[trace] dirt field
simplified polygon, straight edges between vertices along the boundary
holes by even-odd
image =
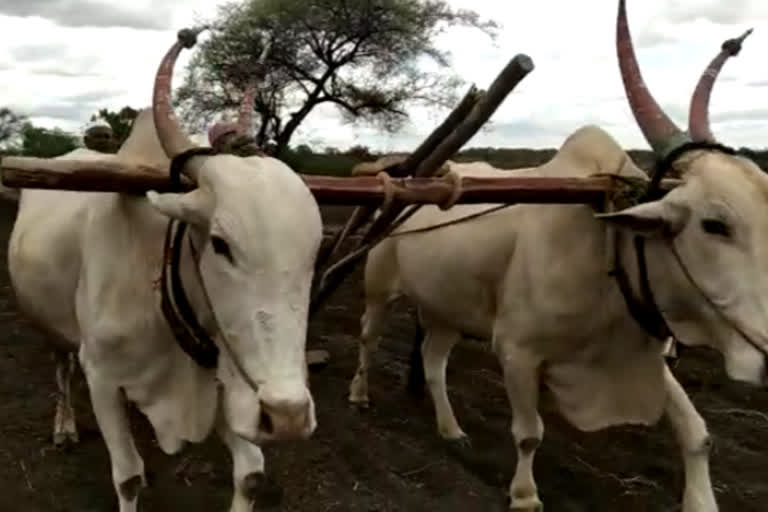
[[[411,313],[402,303],[393,311],[387,337],[378,353],[371,381],[372,408],[364,413],[346,404],[347,386],[355,368],[361,291],[358,274],[337,293],[312,325],[308,343],[330,349],[333,364],[312,376],[312,388],[317,402],[319,427],[312,441],[268,447],[265,451],[269,476],[283,493],[280,505],[258,509],[309,512],[506,511],[505,492],[515,466],[515,451],[509,430],[510,413],[494,357],[468,342],[455,349],[449,369],[449,391],[459,420],[472,439],[472,449],[459,449],[438,440],[429,399],[416,400],[405,391],[408,353],[415,330]],[[116,510],[106,448],[97,431],[81,375],[77,377],[76,400],[82,443],[69,452],[52,448],[50,438],[54,406],[54,365],[43,339],[17,312],[7,279],[6,246],[14,210],[0,202],[0,411],[0,512],[92,512]],[[682,470],[677,446],[666,422],[654,428],[617,428],[595,434],[578,433],[544,405],[545,437],[534,467],[546,510],[558,512],[677,511],[682,487]],[[768,394],[726,381],[718,356],[691,350],[675,371],[707,421],[715,440],[711,472],[722,512],[765,511],[768,497],[764,443],[768,442],[768,407]],[[154,445],[146,422],[134,414],[138,444],[149,469],[152,486],[141,495],[143,512],[178,510],[190,512],[227,510],[230,497],[230,467],[225,448],[214,438],[175,457],[167,457]],[[275,501],[275,493],[265,492],[264,501]]]

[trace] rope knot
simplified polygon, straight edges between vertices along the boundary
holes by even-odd
[[[452,188],[450,196],[444,201],[438,204],[439,208],[442,210],[448,210],[454,206],[463,193],[462,178],[458,173],[453,170],[450,170],[442,176],[451,182]]]
[[[382,185],[384,193],[384,199],[380,207],[381,211],[384,212],[390,209],[394,201],[396,191],[390,175],[386,171],[381,171],[375,175],[378,178]]]

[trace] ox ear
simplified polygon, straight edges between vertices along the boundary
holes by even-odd
[[[668,201],[659,200],[627,208],[618,212],[603,214],[597,214],[596,218],[607,222],[617,227],[645,236],[653,237],[666,236],[674,236],[683,229],[690,215],[690,209],[685,205]]]
[[[151,205],[165,215],[174,219],[194,225],[201,226],[208,224],[211,216],[212,206],[209,194],[199,188],[187,193],[165,193],[161,194],[154,191],[148,191],[146,195]]]

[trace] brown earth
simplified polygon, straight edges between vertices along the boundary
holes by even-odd
[[[266,447],[267,473],[283,491],[281,507],[259,509],[310,512],[415,512],[439,510],[443,512],[504,511],[507,487],[515,466],[515,449],[509,432],[510,414],[495,359],[476,342],[466,342],[455,349],[449,369],[449,391],[459,420],[473,441],[471,448],[460,449],[438,440],[430,399],[418,400],[405,391],[408,357],[415,330],[412,313],[404,303],[395,307],[371,377],[372,408],[362,412],[346,403],[347,386],[356,366],[356,337],[361,307],[359,272],[342,287],[313,322],[308,343],[331,350],[332,364],[312,376],[312,389],[317,401],[319,428],[311,441]],[[14,213],[10,206],[0,205],[0,407],[0,512],[91,512],[116,510],[106,448],[96,428],[81,374],[76,381],[76,403],[81,432],[81,444],[69,450],[55,450],[50,441],[54,402],[54,365],[44,339],[17,311],[7,277],[5,248]],[[559,512],[650,511],[677,511],[682,489],[682,468],[677,445],[666,422],[654,428],[616,428],[592,434],[578,433],[544,405],[545,439],[535,461],[536,478],[547,510]],[[709,425],[715,441],[711,472],[722,512],[765,511],[768,498],[763,442],[768,445],[768,415],[768,394],[727,381],[719,357],[707,352],[688,351],[675,371]],[[142,494],[141,511],[183,510],[190,512],[228,509],[230,494],[230,465],[225,448],[215,438],[170,458],[159,451],[143,418],[134,413],[138,444],[150,471],[152,486]],[[331,216],[342,219],[344,211]]]

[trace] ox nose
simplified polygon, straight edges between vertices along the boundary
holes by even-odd
[[[269,399],[263,398],[260,402],[261,409],[258,428],[260,437],[264,439],[281,440],[299,440],[306,439],[313,433],[315,426],[312,404],[310,398],[294,399]]]

